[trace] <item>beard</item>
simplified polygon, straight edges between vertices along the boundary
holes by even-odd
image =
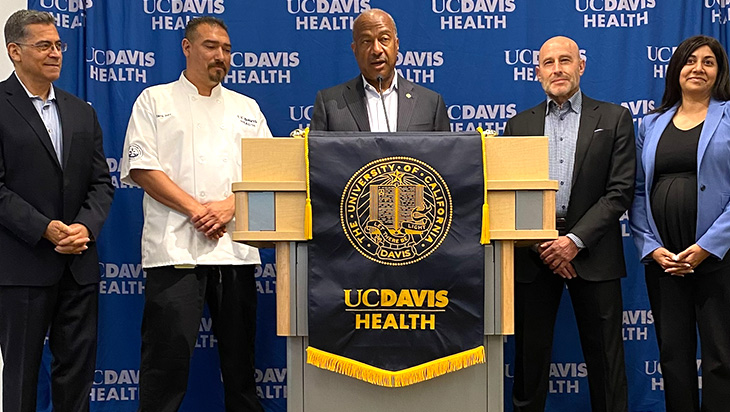
[[[219,84],[223,79],[228,71],[228,70],[224,65],[220,64],[213,64],[209,66],[209,70],[208,75],[210,80]]]

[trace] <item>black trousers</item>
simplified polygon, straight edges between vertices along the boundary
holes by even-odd
[[[176,269],[172,267],[151,268],[146,270],[145,303],[142,325],[142,342],[140,374],[140,412],[173,412],[178,410],[187,388],[190,362],[197,338],[204,305],[207,300],[212,319],[213,330],[217,339],[224,389],[226,411],[245,412],[263,412],[256,393],[254,362],[254,351],[257,295],[254,276],[255,265],[239,266],[201,266],[191,269]]]
[[[98,300],[98,284],[78,285],[67,268],[58,284],[47,287],[0,286],[0,347],[4,361],[3,378],[3,410],[9,412],[35,412],[39,371],[46,335],[53,358],[51,366],[52,405],[55,411],[74,412],[89,411],[90,392],[93,382],[96,357]]]
[[[600,282],[590,282],[579,278],[565,280],[545,267],[533,283],[515,283],[515,363],[513,393],[514,412],[544,412],[547,395],[554,329],[557,314],[563,290],[567,284],[575,314],[582,347],[587,367],[592,412],[626,412],[628,408],[627,381],[625,371],[622,325],[623,304],[619,279]]]
[[[646,282],[658,341],[667,412],[724,412],[730,410],[730,264],[723,262],[713,262],[709,258],[695,269],[695,273],[682,277],[667,275],[655,261],[646,266]],[[698,330],[700,339],[702,380],[702,395],[701,408],[698,385],[697,350],[697,334]]]

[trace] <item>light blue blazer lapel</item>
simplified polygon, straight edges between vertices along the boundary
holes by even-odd
[[[642,154],[642,163],[644,167],[645,183],[645,187],[647,198],[650,196],[652,188],[654,175],[656,155],[657,146],[660,138],[667,126],[674,116],[678,106],[675,105],[657,118],[653,126],[644,138]]]
[[[719,124],[723,114],[725,102],[721,102],[714,99],[711,99],[710,103],[701,133],[698,146],[697,161],[697,171],[699,177],[699,169],[703,158],[710,141],[712,138]]]

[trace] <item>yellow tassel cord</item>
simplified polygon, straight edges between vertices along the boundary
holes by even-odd
[[[310,240],[312,239],[312,211],[310,189],[310,174],[309,151],[308,137],[309,127],[307,127],[304,131],[305,159],[306,190],[305,210],[304,219],[304,235],[305,239]]]
[[[482,209],[482,222],[480,243],[484,245],[490,244],[490,227],[487,183],[487,169],[486,146],[486,140],[490,135],[489,131],[486,131],[479,127],[477,129],[481,136],[483,167],[484,193],[484,201]]]
[[[421,382],[480,363],[485,363],[485,351],[483,345],[479,347],[400,371],[390,371],[371,366],[354,360],[319,350],[310,346],[307,350],[307,363],[311,364],[320,368],[335,372],[373,384],[385,387],[402,387]]]

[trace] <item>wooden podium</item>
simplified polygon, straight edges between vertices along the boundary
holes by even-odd
[[[377,386],[318,368],[306,363],[306,349],[308,345],[308,322],[307,249],[304,228],[304,216],[306,193],[305,140],[300,138],[242,138],[242,182],[233,183],[236,204],[234,240],[260,247],[276,245],[277,335],[287,336],[287,412],[351,412],[390,411],[457,410],[461,412],[498,412],[504,409],[504,387],[503,337],[514,333],[513,276],[515,243],[555,239],[559,235],[555,229],[555,192],[558,188],[557,182],[548,179],[548,143],[546,137],[493,137],[484,139],[491,243],[485,246],[485,292],[484,325],[487,362],[403,388],[388,388]]]

